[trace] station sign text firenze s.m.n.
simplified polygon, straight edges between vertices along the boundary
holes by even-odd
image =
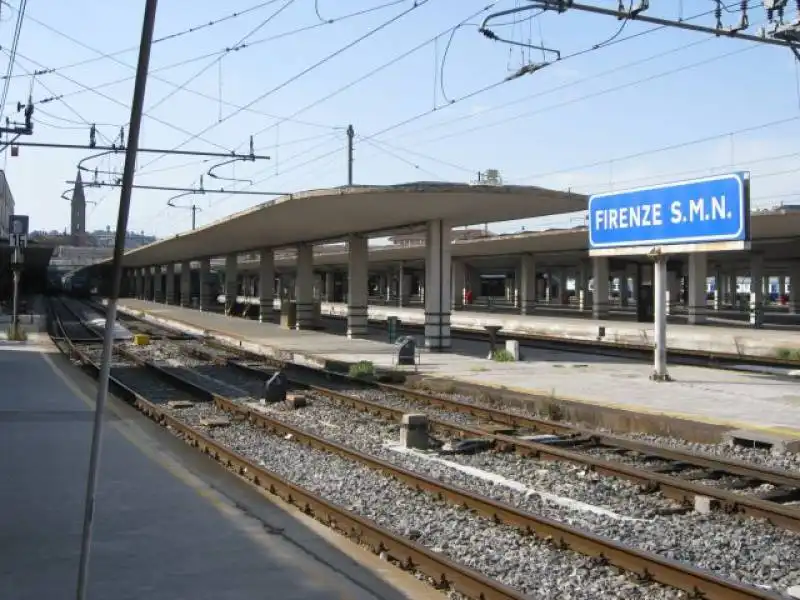
[[[591,255],[647,253],[658,247],[662,251],[683,252],[746,249],[749,243],[750,225],[749,173],[733,173],[687,181],[631,190],[594,195],[589,198],[589,247]]]

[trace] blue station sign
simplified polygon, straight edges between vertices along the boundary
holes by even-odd
[[[734,173],[681,182],[631,190],[594,195],[589,198],[589,250],[666,245],[696,245],[720,242],[744,242],[749,240],[750,203],[749,198],[749,173]]]

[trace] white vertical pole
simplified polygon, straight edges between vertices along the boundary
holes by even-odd
[[[655,328],[654,371],[651,379],[658,381],[669,381],[669,376],[667,372],[667,320],[666,257],[660,256],[655,259],[653,276],[654,284],[654,322]]]

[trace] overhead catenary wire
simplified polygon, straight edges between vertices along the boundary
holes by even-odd
[[[529,110],[496,120],[479,124],[473,127],[437,136],[428,140],[439,142],[444,140],[509,123],[559,109],[626,89],[634,87],[672,75],[681,74],[689,70],[704,66],[720,60],[755,50],[756,46],[746,46],[732,51],[669,69],[627,82],[592,92],[547,106]],[[418,144],[425,144],[424,140]]]
[[[147,111],[151,111],[160,106],[192,82],[197,79],[222,60],[222,55],[207,64],[176,87],[147,108]],[[235,43],[233,47],[239,46],[279,16],[297,0],[285,0],[283,4],[276,10],[268,16]]]
[[[186,59],[150,70],[150,75],[183,66],[209,58],[218,57],[252,48],[258,45],[283,39],[302,33],[310,31],[329,24],[330,23],[315,23],[260,39],[254,40],[235,46],[230,46],[221,50],[204,54]],[[92,86],[92,88],[83,88],[61,95],[57,98],[50,97],[36,101],[35,104],[50,102],[56,99],[83,94],[133,80],[133,76],[128,76]],[[382,4],[343,15],[332,20],[334,24],[350,19],[355,18],[402,3],[406,3],[410,0],[393,0]],[[327,125],[301,120],[277,116],[251,107],[247,107],[242,109],[248,113],[260,115],[275,119],[281,119],[300,124],[323,128],[331,128]],[[185,92],[218,102],[218,98],[190,88],[185,88]],[[222,102],[227,106],[236,109],[242,108],[240,105],[229,102]],[[63,36],[64,32],[58,32]]]
[[[616,163],[654,154],[679,149],[698,144],[725,138],[730,136],[757,131],[800,120],[800,114],[780,119],[768,121],[760,124],[743,127],[682,142],[662,146],[625,155],[582,164],[576,166],[537,173],[519,178],[513,180],[519,182],[541,179],[552,176],[591,168],[608,164],[610,162]]]
[[[234,108],[239,108],[239,105],[197,90],[187,88],[185,84],[178,84],[156,74],[161,71],[186,65],[210,57],[216,57],[215,62],[221,63],[224,56],[234,51],[234,47],[230,47],[225,50],[215,53],[205,54],[198,58],[188,59],[159,68],[151,70],[149,76],[154,79],[172,87],[176,91],[181,91],[216,102],[220,104]],[[32,22],[69,41],[98,55],[99,59],[107,59],[126,67],[135,70],[134,66],[124,61],[117,59],[114,54],[108,54],[61,30],[33,17],[28,17]],[[133,80],[133,75],[93,86],[97,90]],[[81,93],[85,93],[90,90],[79,90],[73,93],[59,96],[52,95],[48,98],[37,100],[37,104],[48,102],[51,99],[60,99]],[[280,118],[275,115],[256,110],[250,110],[249,112],[272,118]],[[326,125],[304,121],[296,121],[300,124],[328,128]],[[275,3],[278,0],[272,0],[270,2],[262,3],[258,6],[260,7]],[[147,110],[152,110],[156,106],[152,106]]]
[[[125,103],[80,82],[69,76],[57,73],[58,76],[72,83],[121,107],[128,108]],[[186,135],[192,133],[164,119],[161,119],[150,114],[145,113],[143,116],[153,121]],[[197,136],[192,139],[198,139],[222,150],[229,151],[229,149],[210,140]],[[30,63],[42,67],[42,63],[25,56],[18,52],[17,56]],[[63,102],[63,98],[55,98],[55,99]]]
[[[435,179],[444,181],[445,179],[438,174],[423,168],[418,164],[405,158],[383,146],[381,143],[369,140],[365,140],[367,144],[388,155],[421,172],[425,173],[434,177]]]
[[[506,83],[507,79],[503,79],[489,84],[453,100],[447,104],[434,109],[423,111],[388,126],[368,136],[374,138],[424,118],[441,110],[490,91]],[[558,64],[568,60],[646,35],[666,29],[667,25],[658,25],[651,28],[623,37],[608,41],[600,45],[592,46],[563,56],[553,64]],[[687,21],[696,19],[709,14],[714,11],[707,11],[685,19]]]
[[[362,35],[319,60],[255,98],[242,107],[227,114],[220,120],[211,124],[199,132],[191,135],[174,148],[180,148],[212,130],[241,112],[266,98],[323,65],[381,31],[429,2],[431,0],[414,0],[412,6],[404,10],[391,18],[372,28]],[[157,162],[162,157],[157,157],[142,167],[143,168]]]
[[[153,45],[163,42],[172,40],[207,29],[214,26],[246,15],[272,4],[278,0],[267,0],[252,6],[203,23],[180,30],[153,40]],[[132,46],[97,57],[87,59],[51,68],[46,68],[38,71],[36,75],[48,75],[60,71],[71,69],[132,52],[138,50],[138,46]],[[15,10],[17,9],[5,0],[0,0],[0,4]],[[42,23],[34,18],[29,13],[28,17],[32,22]],[[18,76],[10,76],[13,78]]]
[[[26,12],[27,0],[21,0],[19,9],[17,15],[17,19],[10,51],[6,77],[3,86],[2,95],[0,95],[0,116],[4,114],[9,88],[11,75],[13,74],[17,53],[17,49]]]

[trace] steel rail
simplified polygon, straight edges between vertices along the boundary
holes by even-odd
[[[219,408],[239,418],[244,418],[263,429],[282,436],[291,434],[297,442],[356,461],[370,468],[381,471],[417,489],[426,491],[441,499],[477,512],[497,522],[513,526],[528,534],[535,534],[543,539],[552,541],[556,546],[599,559],[636,575],[645,580],[651,580],[695,594],[700,593],[708,600],[778,599],[777,594],[719,577],[709,572],[654,554],[642,551],[562,523],[526,512],[488,498],[435,480],[315,435],[270,417],[205,388],[172,371],[168,371],[131,353],[121,350],[121,354],[179,388],[211,401]]]
[[[372,522],[294,484],[208,437],[170,414],[112,376],[109,380],[118,396],[124,399],[150,418],[162,425],[170,428],[185,441],[259,488],[279,497],[332,528],[361,543],[367,545],[376,553],[385,553],[405,570],[415,569],[430,577],[438,589],[452,589],[472,598],[491,600],[524,600],[525,596],[512,588],[461,565],[414,542],[403,538]],[[56,336],[67,343],[70,355],[76,357],[98,377],[100,366],[79,349],[66,335],[59,316],[52,312],[57,327]]]
[[[490,438],[502,449],[511,449],[520,454],[546,460],[557,460],[585,466],[600,474],[628,480],[642,485],[645,490],[658,491],[686,506],[693,505],[695,498],[701,496],[712,498],[716,502],[718,510],[731,514],[743,514],[750,517],[764,519],[776,526],[793,531],[800,531],[800,510],[768,500],[696,483],[682,478],[595,457],[582,453],[492,432],[482,428],[459,425],[435,419],[428,419],[434,429],[459,437],[469,436]],[[788,472],[652,445],[598,433],[594,431],[558,422],[534,418],[424,393],[399,386],[377,382],[368,382],[371,386],[403,397],[413,402],[435,405],[493,422],[526,427],[547,433],[582,436],[595,445],[628,450],[670,461],[685,463],[702,468],[769,483],[793,490],[800,488],[800,478]],[[294,378],[294,383],[306,386],[321,394],[364,410],[399,420],[404,412]],[[237,368],[264,378],[265,373],[234,361],[224,361]],[[308,373],[309,368],[275,359],[268,362]],[[362,385],[366,384],[337,373],[325,372],[326,376],[344,379]],[[239,348],[220,347],[235,354],[248,354]],[[209,355],[209,359],[219,363],[217,358]]]
[[[493,408],[480,406],[461,401],[428,394],[400,386],[382,383],[375,383],[382,389],[402,396],[411,401],[441,406],[453,411],[468,414],[491,421],[519,427],[526,427],[544,432],[558,434],[575,434],[591,438],[596,445],[623,449],[667,460],[686,463],[710,469],[718,469],[735,475],[757,479],[780,486],[800,487],[800,477],[789,472],[751,464],[740,461],[721,458],[650,444],[606,434],[572,425],[517,414]]]
[[[429,423],[434,431],[440,431],[456,437],[478,437],[490,439],[502,450],[513,450],[517,453],[545,460],[557,460],[585,466],[600,474],[628,480],[641,484],[646,491],[661,491],[665,496],[690,506],[699,495],[709,497],[719,502],[719,509],[730,514],[743,514],[751,517],[764,519],[779,527],[800,532],[800,511],[771,501],[751,497],[631,466],[618,462],[610,461],[546,444],[520,439],[512,436],[495,433],[482,428],[463,425],[429,417]],[[290,381],[345,405],[400,422],[405,411],[387,406],[338,391],[290,378]],[[257,376],[264,376],[264,371],[232,361],[227,364]],[[781,474],[789,481],[794,481],[790,474]]]

